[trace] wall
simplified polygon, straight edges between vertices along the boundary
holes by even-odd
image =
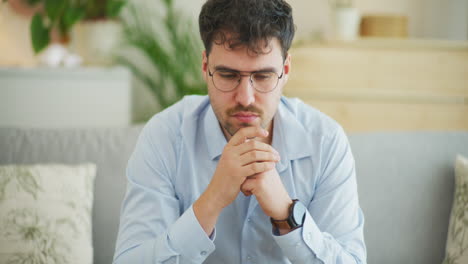
[[[29,20],[12,12],[10,6],[4,3],[0,3],[0,65],[17,66],[32,66],[36,64],[33,54],[33,52],[29,36]]]
[[[411,37],[424,38],[435,38],[457,40],[468,40],[468,0],[394,0],[390,1],[380,0],[356,0],[357,7],[364,13],[376,12],[379,13],[394,13],[407,15],[409,18],[409,32]]]
[[[409,16],[409,31],[410,37],[421,38],[436,38],[456,40],[468,40],[468,0],[355,0],[355,5],[363,14],[374,13],[384,13],[403,14]],[[0,3],[0,65],[34,65],[34,60],[29,41],[29,23],[28,19],[12,13],[11,9],[6,3]],[[297,32],[296,39],[324,36],[331,36],[329,0],[288,0],[293,8]],[[183,10],[196,21],[200,9],[205,0],[176,0],[176,6]],[[157,0],[139,0],[153,3]]]
[[[409,33],[411,37],[424,38],[436,38],[458,40],[468,40],[468,0],[360,0],[354,0],[355,5],[363,14],[374,13],[386,13],[407,15],[409,18]],[[328,4],[330,0],[287,0],[293,8],[298,31],[298,37],[308,37],[322,33],[326,36],[330,35],[331,28],[329,19],[330,9]],[[191,15],[196,19],[204,0],[177,0],[176,5]]]
[[[468,40],[468,0],[354,0],[356,6],[363,14],[372,13],[390,13],[407,15],[409,19],[409,31],[410,37],[423,38],[436,38],[456,40]],[[32,53],[29,48],[29,20],[12,13],[8,5],[0,2],[0,65],[24,64],[33,65]],[[295,20],[297,27],[297,38],[307,38],[321,36],[330,36],[331,32],[330,21],[330,15],[329,0],[288,0],[294,11]],[[205,0],[176,0],[176,6],[183,10],[196,21],[200,9]],[[158,0],[139,0],[153,3]]]
[[[355,0],[355,6],[363,13],[388,13],[403,14],[409,16],[409,31],[410,37],[423,38],[439,38],[457,40],[468,40],[468,0]],[[15,66],[34,66],[36,62],[32,52],[29,37],[29,20],[13,13],[7,4],[0,2],[0,65]],[[331,35],[329,0],[288,0],[293,8],[297,32],[296,39],[307,38],[314,38]],[[157,107],[153,101],[150,93],[137,85],[134,97],[138,103],[134,105],[137,111],[134,118],[138,120],[150,116],[153,112],[157,111]],[[176,6],[183,10],[196,21],[201,7],[205,0],[176,0]],[[161,0],[133,0],[137,1],[145,1],[149,3],[154,3]]]

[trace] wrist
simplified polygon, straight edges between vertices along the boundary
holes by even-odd
[[[290,213],[290,207],[292,206],[293,202],[293,200],[289,198],[280,206],[280,209],[275,214],[271,215],[271,218],[274,220],[286,220],[288,217]]]
[[[207,197],[202,194],[193,204],[193,208],[194,214],[198,221],[200,225],[204,230],[207,235],[210,236],[214,230],[217,220],[220,214],[222,209],[218,209],[217,207],[213,206],[213,204]]]
[[[207,188],[201,195],[199,199],[203,201],[210,209],[210,211],[214,211],[212,212],[220,214],[223,209],[228,205],[224,203],[224,198],[221,192],[221,195],[213,186],[212,188],[211,183]]]
[[[298,228],[302,227],[307,209],[299,200],[295,199],[292,203],[289,208],[289,213],[287,219],[278,220],[271,218],[270,219],[272,226],[273,230],[273,234],[278,235],[283,235],[288,233]]]
[[[194,207],[196,207],[198,211],[202,212],[205,215],[212,217],[217,217],[221,212],[223,208],[217,201],[217,199],[212,194],[205,191],[194,203]]]

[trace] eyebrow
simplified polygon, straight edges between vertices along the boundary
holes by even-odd
[[[257,70],[253,71],[240,71],[236,69],[233,69],[223,65],[218,65],[214,67],[215,71],[226,71],[231,72],[248,73],[266,72],[276,72],[276,69],[273,67],[269,67],[261,68]]]

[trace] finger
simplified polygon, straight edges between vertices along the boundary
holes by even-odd
[[[254,162],[279,162],[280,158],[278,154],[270,152],[253,150],[241,155],[240,160],[242,166],[244,166]]]
[[[275,153],[279,155],[278,151],[275,150],[271,145],[255,140],[251,140],[241,144],[236,148],[236,152],[240,155],[241,155],[252,150],[257,150],[262,151],[271,152]]]
[[[246,196],[249,196],[253,194],[253,190],[254,190],[256,184],[255,179],[256,178],[251,178],[253,179],[248,179],[241,185],[241,189],[242,193]]]
[[[258,175],[262,175],[260,174],[254,174],[256,175],[248,176],[241,186],[241,188],[240,188],[242,193],[246,196],[251,196],[253,194],[251,190],[251,188],[248,188],[244,185],[246,181],[251,180],[248,182],[250,182],[258,177],[256,176]]]
[[[241,168],[243,176],[244,175],[246,175],[250,176],[267,171],[271,170],[271,169],[275,168],[275,162],[255,162],[244,166]]]
[[[238,130],[230,140],[228,144],[235,146],[239,145],[243,143],[248,139],[256,137],[267,137],[268,135],[268,131],[260,127],[255,127],[251,126],[253,127],[245,127]]]
[[[243,196],[251,196],[252,194],[252,192],[243,190],[241,188],[241,192],[245,195]]]

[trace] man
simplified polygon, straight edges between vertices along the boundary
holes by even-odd
[[[208,87],[208,96],[190,96],[153,117],[144,128],[129,162],[127,171],[128,185],[126,196],[122,206],[120,227],[114,259],[116,263],[366,263],[366,250],[363,237],[363,216],[359,206],[353,157],[346,137],[341,127],[323,114],[299,101],[281,97],[291,69],[291,57],[287,52],[295,35],[291,8],[284,0],[208,0],[202,8],[199,19],[200,32],[206,49],[203,53],[202,71]]]

